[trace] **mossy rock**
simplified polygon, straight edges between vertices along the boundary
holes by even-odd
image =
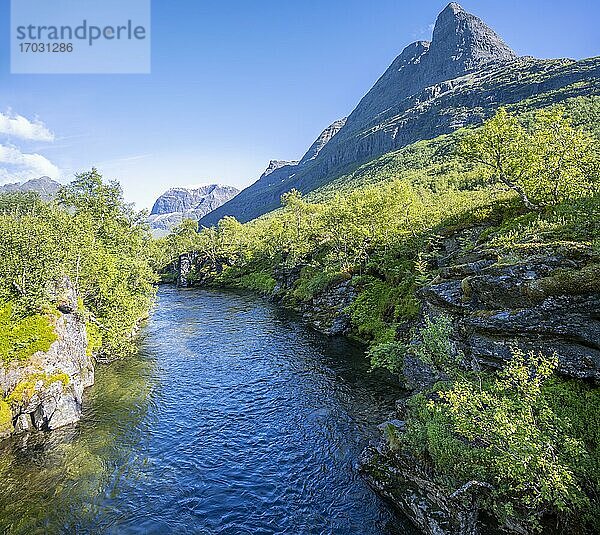
[[[40,373],[35,373],[31,374],[19,382],[13,390],[7,397],[5,401],[9,403],[11,406],[26,405],[37,391],[38,384],[41,382],[41,387],[45,388],[58,381],[62,382],[64,388],[70,383],[70,377],[65,372],[57,372],[52,374]]]
[[[600,292],[600,264],[590,264],[578,270],[561,269],[557,270],[547,277],[540,279],[535,286],[539,290],[546,295],[573,295]]]
[[[15,312],[13,305],[11,302],[0,305],[0,358],[5,364],[14,361],[25,361],[38,351],[48,351],[52,343],[57,340],[53,322],[50,315],[35,314],[23,317],[19,317]]]

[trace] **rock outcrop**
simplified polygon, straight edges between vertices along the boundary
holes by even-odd
[[[470,366],[485,369],[501,367],[510,357],[512,348],[519,348],[525,352],[534,351],[557,356],[559,373],[569,377],[600,383],[600,259],[592,249],[582,244],[566,243],[561,246],[532,246],[523,248],[508,258],[503,258],[501,251],[483,245],[467,251],[459,246],[461,240],[476,240],[481,228],[474,228],[442,239],[438,258],[439,276],[420,292],[424,314],[431,316],[445,314],[453,320],[456,346],[461,350]],[[433,377],[429,371],[420,370],[418,361],[414,361],[406,370],[410,388],[422,388],[422,375]]]
[[[77,300],[73,287],[66,278],[60,285],[58,292],[60,296],[59,312],[54,327],[57,338],[51,345],[47,352],[37,352],[26,362],[13,362],[0,370],[0,386],[4,399],[3,403],[10,409],[10,420],[2,428],[4,435],[32,430],[51,430],[78,421],[81,417],[83,390],[94,383],[94,369],[92,358],[87,351],[87,336],[85,322],[77,312]]]
[[[361,473],[371,487],[401,510],[424,533],[430,535],[478,535],[483,527],[488,535],[500,533],[492,523],[486,523],[484,519],[480,518],[478,502],[489,494],[492,485],[477,481],[470,481],[450,494],[440,485],[435,482],[433,469],[396,449],[389,443],[403,433],[405,428],[405,422],[401,420],[393,420],[380,425],[387,438],[378,444],[369,446],[363,453],[360,460]]]
[[[346,120],[337,121],[325,130],[297,165],[286,165],[263,177],[241,192],[238,196],[203,218],[201,224],[207,226],[214,225],[224,216],[231,215],[244,223],[280,206],[281,195],[294,188],[305,193],[313,190],[381,155],[418,141],[451,132],[466,125],[480,123],[502,105],[509,106],[530,99],[528,107],[542,107],[574,96],[596,94],[600,89],[600,57],[576,61],[566,59],[541,60],[530,57],[518,57],[490,27],[452,2],[438,16],[431,41],[418,41],[407,46],[359,103]]]
[[[329,336],[349,335],[352,328],[350,317],[346,308],[353,303],[358,294],[348,277],[333,281],[309,299],[305,300],[296,299],[293,294],[295,286],[299,279],[303,265],[299,264],[291,268],[280,268],[275,274],[276,283],[271,296],[277,302],[298,312],[306,323],[316,330]]]
[[[271,160],[268,165],[266,169],[263,173],[260,178],[263,178],[269,175],[273,172],[283,167],[293,167],[298,165],[299,161],[277,160]]]
[[[155,202],[148,220],[152,229],[166,231],[170,230],[185,219],[192,219],[197,221],[238,194],[239,190],[233,187],[214,184],[193,188],[172,188],[160,196]]]

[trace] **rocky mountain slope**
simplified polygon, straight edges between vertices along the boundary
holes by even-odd
[[[297,165],[285,165],[266,174],[226,204],[201,219],[201,225],[210,226],[226,215],[231,215],[244,222],[277,208],[282,194],[294,188],[304,192],[311,191],[359,165],[387,152],[403,147],[421,139],[426,139],[450,132],[466,125],[479,123],[501,105],[511,106],[540,107],[575,96],[593,94],[600,89],[600,57],[576,61],[568,59],[541,60],[530,57],[518,57],[493,30],[477,17],[466,12],[457,3],[451,3],[438,15],[431,42],[421,41],[408,45],[366,95],[346,120],[337,121],[325,130]]]
[[[149,219],[151,229],[168,231],[186,218],[198,220],[237,195],[240,191],[233,187],[214,184],[193,188],[174,188],[170,189],[159,197],[154,204]],[[281,162],[271,162],[274,166]]]
[[[55,196],[61,186],[61,184],[46,176],[29,180],[23,183],[13,183],[2,185],[0,185],[0,193],[23,192],[38,192],[42,198],[47,200]]]

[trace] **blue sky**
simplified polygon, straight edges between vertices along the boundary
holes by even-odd
[[[19,115],[29,121],[10,124],[27,130],[21,137],[0,135],[0,182],[37,175],[44,169],[66,181],[77,171],[96,166],[108,177],[121,181],[127,198],[141,208],[150,208],[154,199],[169,187],[214,182],[244,187],[259,177],[270,159],[298,159],[325,126],[349,113],[401,50],[412,41],[430,38],[433,21],[447,2],[428,0],[350,0],[254,1],[154,0],[152,4],[152,75],[11,75],[8,50],[9,12],[7,0],[0,3],[0,101],[0,120],[9,121]],[[533,0],[468,0],[461,5],[487,22],[519,53],[545,58],[560,57],[581,58],[600,55],[600,4],[593,0],[564,2]],[[2,157],[20,164],[19,172],[2,165]]]

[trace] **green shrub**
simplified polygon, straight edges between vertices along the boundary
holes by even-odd
[[[462,359],[462,354],[454,349],[451,339],[453,328],[451,319],[445,315],[440,315],[432,320],[427,316],[425,320],[425,325],[419,332],[420,344],[416,346],[414,350],[415,354],[419,359],[437,369],[452,375],[456,370]]]
[[[365,276],[355,281],[358,292],[358,296],[348,309],[352,323],[359,335],[376,343],[391,342],[395,336],[395,329],[393,325],[396,290],[385,282],[370,276]]]
[[[583,512],[587,520],[598,505],[590,506],[590,496],[597,502],[598,490],[598,431],[585,428],[600,418],[599,394],[581,385],[579,395],[584,391],[589,400],[579,399],[572,384],[550,378],[557,364],[556,359],[514,350],[512,359],[497,376],[482,375],[458,379],[453,384],[439,384],[432,395],[417,395],[410,401],[405,447],[414,455],[432,463],[442,481],[452,490],[472,479],[489,482],[494,489],[483,505],[501,521],[511,519],[526,523],[534,531],[540,530],[544,514],[552,513],[564,519]],[[583,415],[575,416],[582,409]]]
[[[397,341],[391,341],[377,344],[371,347],[368,351],[368,356],[370,360],[372,368],[384,368],[393,373],[402,373],[403,359],[407,351],[407,347],[404,343]]]
[[[327,290],[330,286],[348,279],[349,275],[347,273],[333,272],[329,272],[323,269],[313,268],[303,268],[300,277],[296,283],[292,294],[295,298],[301,301],[307,301]]]
[[[102,345],[102,334],[99,328],[95,323],[91,322],[86,322],[87,343],[86,352],[87,356],[91,356],[101,349]]]
[[[272,293],[276,283],[275,279],[270,274],[263,272],[257,272],[243,275],[238,280],[237,285],[241,287],[267,295]]]

